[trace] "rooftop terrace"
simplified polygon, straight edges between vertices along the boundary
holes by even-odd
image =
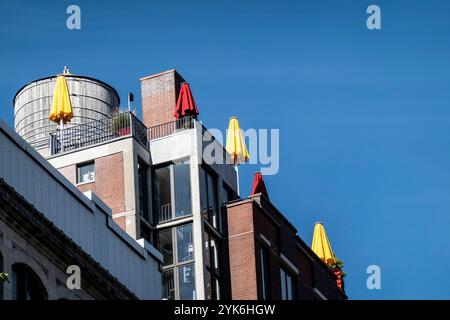
[[[149,141],[170,135],[174,133],[186,130],[193,129],[195,124],[195,117],[186,117],[166,123],[148,128],[131,112],[125,112],[113,116],[70,127],[51,133],[47,139],[39,141],[31,145],[36,149],[45,148],[50,148],[50,155],[56,155],[65,152],[72,151],[105,142],[128,137],[132,137],[145,148],[148,148]]]

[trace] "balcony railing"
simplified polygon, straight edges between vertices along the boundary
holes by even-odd
[[[174,133],[194,128],[195,122],[195,117],[191,116],[189,116],[170,122],[154,126],[147,129],[147,134],[148,140],[151,140],[159,138],[170,135]]]
[[[173,219],[172,218],[172,210],[171,203],[166,204],[162,205],[161,204],[158,217],[158,221],[159,223]]]
[[[137,117],[132,112],[126,112],[110,117],[106,117],[102,119],[93,121],[83,124],[67,128],[51,134],[50,140],[51,154],[53,155],[69,151],[104,142],[126,136],[132,136],[141,144],[145,147],[148,147],[147,134],[147,129]]]

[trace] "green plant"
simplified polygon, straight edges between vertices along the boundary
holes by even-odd
[[[130,127],[130,114],[128,113],[119,113],[121,114],[114,115],[111,120],[111,127],[114,134],[117,134],[119,131],[121,129]]]
[[[344,263],[343,261],[338,258],[335,258],[336,263],[332,265],[330,265],[330,269],[333,271],[336,267],[340,269],[341,271],[341,277],[343,278],[348,274],[343,271]]]
[[[2,282],[9,281],[8,274],[6,273],[0,273],[0,282]]]

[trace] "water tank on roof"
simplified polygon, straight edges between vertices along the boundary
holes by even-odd
[[[53,93],[57,76],[52,76],[33,81],[21,88],[16,94],[13,101],[14,107],[14,130],[38,151],[45,156],[48,155],[50,133],[55,132],[59,126],[48,119],[52,102]],[[68,74],[66,76],[74,116],[71,122],[67,123],[66,127],[82,124],[105,117],[111,116],[114,111],[119,108],[120,100],[118,93],[114,88],[102,81],[90,77]]]

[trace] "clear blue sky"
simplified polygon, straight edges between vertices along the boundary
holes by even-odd
[[[336,255],[345,262],[347,294],[354,299],[450,298],[450,235],[450,1],[234,1],[230,0],[158,1],[13,1],[0,1],[0,117],[13,124],[12,99],[17,89],[31,80],[61,72],[64,65],[69,65],[71,72],[101,79],[115,87],[125,102],[128,90],[135,92],[140,102],[139,77],[175,68],[189,81],[206,127],[225,129],[230,116],[237,114],[243,128],[279,128],[281,138],[280,173],[266,178],[269,194],[274,203],[297,227],[301,237],[310,244],[315,220],[323,221]],[[370,31],[365,27],[366,7],[376,3],[382,8],[382,31]],[[65,26],[67,5],[77,3],[82,10],[82,30],[70,32]],[[366,267],[372,264],[380,265],[382,273],[382,289],[370,291],[366,287]],[[241,187],[245,195],[250,192],[252,175],[258,166],[242,166],[241,171]]]

